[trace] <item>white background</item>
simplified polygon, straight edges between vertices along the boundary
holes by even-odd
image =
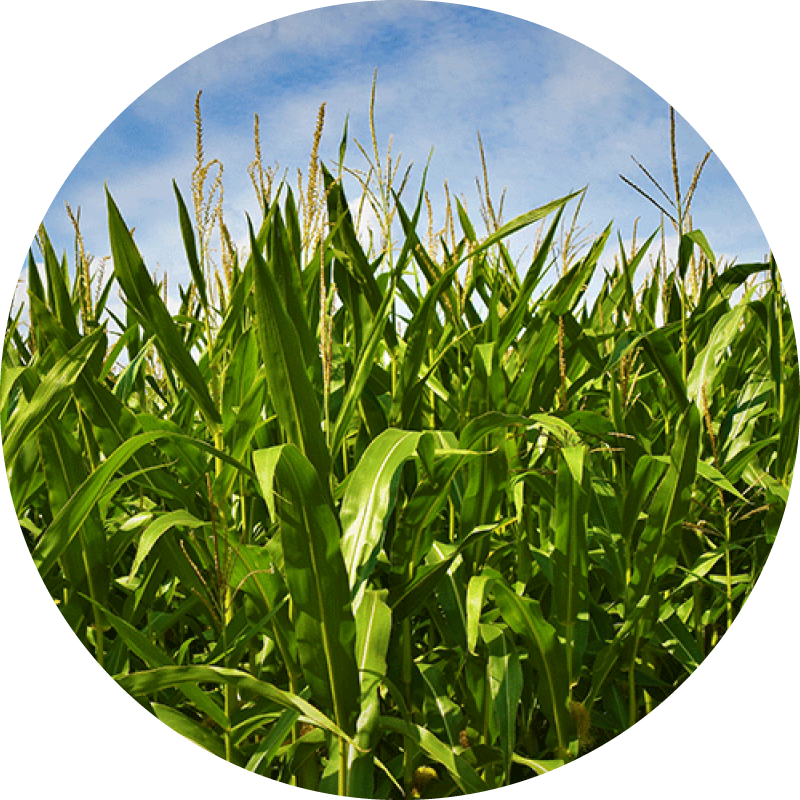
[[[141,0],[133,4],[74,1],[17,4],[4,10],[2,32],[1,227],[0,317],[4,317],[28,247],[54,195],[82,154],[120,111],[166,73],[211,45],[268,20],[320,6],[320,2],[208,2],[204,0]],[[4,479],[0,492],[0,791],[8,798],[139,798],[294,795],[301,791],[270,782],[218,760],[162,725],[122,692],[79,644],[49,598],[25,548]],[[791,4],[781,0],[754,3],[672,0],[668,3],[572,0],[567,3],[476,2],[472,4],[516,15],[566,34],[619,63],[672,103],[715,150],[748,199],[774,251],[794,310],[800,309],[800,277],[795,256],[798,202],[796,26]],[[497,792],[521,798],[534,789],[538,798],[643,796],[648,798],[697,797],[713,791],[727,798],[794,795],[800,724],[795,579],[800,553],[797,536],[798,500],[794,492],[773,552],[754,592],[731,631],[691,679],[661,708],[611,743],[556,773]]]

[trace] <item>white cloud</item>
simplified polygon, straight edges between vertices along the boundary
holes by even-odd
[[[253,157],[253,114],[259,113],[263,158],[267,165],[277,161],[295,186],[297,166],[306,171],[319,104],[327,102],[321,154],[328,161],[336,158],[345,116],[350,113],[349,165],[364,166],[353,139],[372,150],[368,116],[373,66],[379,66],[376,106],[378,145],[383,160],[390,133],[394,137],[394,155],[416,166],[404,203],[412,206],[431,147],[435,148],[427,185],[438,218],[444,206],[443,181],[447,179],[452,193],[465,196],[474,225],[482,231],[474,178],[481,170],[476,131],[481,130],[494,202],[507,186],[505,220],[589,184],[581,218],[598,234],[612,218],[625,233],[639,215],[641,236],[651,233],[659,223],[658,212],[618,178],[619,171],[650,189],[629,156],[634,155],[666,185],[670,180],[667,106],[637,80],[609,60],[571,40],[507,18],[496,18],[497,28],[472,28],[453,15],[453,7],[436,4],[392,2],[366,5],[348,5],[290,17],[251,30],[200,55],[171,74],[135,103],[133,121],[160,138],[154,152],[163,154],[147,160],[104,150],[103,138],[89,156],[94,171],[78,170],[61,193],[73,206],[84,205],[83,231],[89,251],[101,255],[108,251],[102,182],[106,180],[127,222],[136,226],[136,239],[149,266],[175,270],[175,283],[189,281],[170,180],[176,178],[189,205],[195,143],[192,106],[197,89],[203,87],[204,143],[207,158],[219,158],[225,166],[226,221],[237,244],[246,242],[245,211],[255,215],[258,209],[246,169]],[[702,183],[697,196],[698,221],[708,226],[711,243],[727,250],[747,247],[761,236],[756,222],[728,179],[722,205],[711,191],[701,207]],[[679,140],[686,182],[705,146],[682,124]],[[47,217],[54,241],[70,242],[71,231],[60,207]],[[705,178],[725,179],[724,170],[710,163]],[[300,79],[296,75],[321,64],[328,66]]]

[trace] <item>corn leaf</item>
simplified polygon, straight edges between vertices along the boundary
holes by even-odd
[[[179,331],[165,305],[147,270],[118,208],[107,189],[109,235],[116,277],[125,295],[127,302],[149,335],[154,336],[162,359],[176,371],[183,381],[185,386],[210,425],[215,426],[221,422],[220,414],[208,391],[208,383],[185,347]]]
[[[294,445],[290,444],[255,452],[254,463],[264,495],[273,491],[272,482],[278,485],[275,508],[280,521],[286,578],[295,613],[295,627],[299,658],[314,698],[324,707],[333,711],[338,725],[352,733],[358,706],[358,671],[355,659],[355,643],[356,633],[346,569],[339,545],[339,525],[333,510],[325,499],[316,470]]]

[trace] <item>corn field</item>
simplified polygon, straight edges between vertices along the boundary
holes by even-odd
[[[355,797],[442,797],[484,791],[530,778],[568,763],[634,725],[689,677],[734,621],[766,561],[786,505],[797,448],[800,392],[793,325],[774,259],[752,264],[723,263],[688,215],[702,162],[684,196],[676,185],[662,210],[678,235],[677,253],[668,253],[661,229],[632,247],[611,244],[612,226],[586,241],[576,224],[584,192],[569,194],[506,222],[490,196],[485,168],[479,186],[483,235],[461,199],[447,193],[443,230],[435,232],[425,182],[413,198],[398,161],[356,143],[369,169],[349,169],[346,128],[336,162],[326,167],[317,155],[325,116],[321,108],[308,171],[294,186],[263,165],[256,118],[256,157],[250,168],[258,204],[243,250],[232,242],[222,212],[220,170],[204,156],[198,94],[197,161],[189,204],[174,183],[177,224],[191,278],[176,313],[168,311],[166,278],[158,282],[145,265],[121,211],[106,190],[111,261],[104,275],[84,250],[77,213],[74,258],[59,257],[42,226],[27,263],[27,300],[8,317],[0,382],[0,421],[8,480],[23,534],[49,592],[73,631],[120,686],[165,724],[220,758],[264,776],[308,789]],[[380,223],[368,243],[345,191],[345,177],[355,180]],[[536,245],[527,256],[512,256],[510,236],[536,229]],[[125,311],[112,310],[117,291]]]

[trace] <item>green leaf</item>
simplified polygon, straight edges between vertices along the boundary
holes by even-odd
[[[95,506],[106,486],[111,480],[118,469],[141,448],[162,436],[162,432],[152,432],[138,435],[121,446],[90,474],[68,501],[60,510],[43,534],[32,555],[39,572],[45,577],[69,543],[77,533]]]
[[[186,388],[210,425],[215,426],[221,422],[221,418],[208,390],[208,382],[186,349],[180,332],[164,304],[159,292],[146,268],[129,231],[107,189],[109,236],[116,277],[125,295],[128,304],[150,336],[155,336],[160,356],[181,378]]]
[[[136,386],[138,380],[144,363],[149,351],[151,345],[154,343],[155,337],[151,337],[149,341],[142,346],[137,356],[130,362],[117,379],[113,391],[114,395],[123,402],[127,401],[131,393]]]
[[[279,420],[289,443],[294,444],[314,466],[320,479],[320,490],[329,498],[328,479],[330,470],[330,457],[321,425],[322,417],[317,399],[307,373],[299,337],[293,322],[282,302],[279,288],[258,247],[252,227],[249,222],[250,242],[253,259],[257,331],[271,399]]]
[[[269,546],[247,545],[237,542],[232,544],[236,547],[237,560],[233,567],[231,575],[231,585],[239,588],[248,595],[271,625],[272,633],[289,676],[291,685],[295,687],[303,681],[302,670],[298,662],[296,639],[289,615],[286,607],[290,598],[279,570],[280,553],[278,548],[270,547],[278,542],[270,542]]]
[[[574,309],[576,304],[585,291],[594,272],[598,260],[604,249],[611,231],[611,223],[605,230],[593,243],[587,255],[568,270],[549,292],[543,306],[555,317],[561,316]]]
[[[522,214],[505,224],[470,251],[456,263],[460,264],[491,247],[516,232],[536,222],[564,206],[572,199],[578,196],[581,192],[574,192],[531,211]]]
[[[679,245],[678,268],[681,278],[685,277],[686,273],[693,251],[695,245],[699,245],[713,266],[715,263],[715,257],[705,236],[700,230],[694,230],[683,234]]]
[[[659,460],[643,454],[636,462],[630,481],[624,494],[620,531],[628,547],[632,546],[635,527],[646,503],[657,483],[663,476],[665,470]]]
[[[486,595],[490,589],[494,578],[492,574],[472,575],[469,581],[467,589],[466,606],[467,633],[468,651],[475,656],[478,638],[481,613]]]
[[[140,538],[136,555],[130,571],[131,576],[135,575],[141,565],[159,538],[172,527],[177,526],[196,528],[208,524],[184,510],[176,510],[156,517],[153,521],[143,532]]]
[[[588,640],[588,617],[589,559],[586,533],[589,507],[588,480],[584,478],[588,447],[575,446],[562,449],[557,470],[554,550],[551,555],[553,566],[553,611],[566,645],[570,687],[576,682],[580,668],[582,655]]]
[[[777,451],[778,478],[787,485],[791,483],[797,450],[798,436],[800,429],[800,383],[798,379],[798,367],[796,366],[784,376],[784,386],[786,393],[784,413],[781,422],[779,441]]]
[[[623,356],[633,351],[635,347],[641,345],[651,362],[660,373],[678,405],[680,411],[684,411],[689,402],[680,364],[675,351],[664,332],[664,328],[652,330],[643,334],[636,334],[627,330],[620,338],[607,367],[608,371],[617,365]]]
[[[397,733],[411,740],[432,759],[446,768],[462,793],[467,794],[484,791],[490,788],[464,758],[458,755],[434,735],[420,726],[392,717],[382,716],[380,720],[381,727],[389,731]]]
[[[3,446],[6,469],[11,469],[22,446],[54,412],[58,412],[70,396],[71,388],[97,350],[105,341],[103,329],[99,329],[89,336],[82,339],[70,351],[60,358],[41,380],[30,402],[19,404],[3,431],[4,437]]]
[[[521,288],[512,305],[500,320],[498,335],[494,345],[499,356],[505,354],[518,334],[529,314],[530,297],[541,279],[546,263],[552,258],[551,249],[563,212],[563,206],[557,211],[549,229],[541,243],[532,263],[527,271]]]
[[[671,608],[665,617],[660,620],[654,631],[656,641],[667,651],[671,652],[689,674],[693,673],[704,659],[703,654],[691,633],[675,611]]]
[[[731,346],[738,333],[748,307],[747,298],[719,319],[703,349],[697,356],[687,379],[687,393],[690,399],[695,402],[702,412],[702,395],[704,388],[709,401],[713,397],[719,370],[725,362],[723,356]]]
[[[744,495],[714,466],[702,460],[698,460],[696,466],[697,474],[727,492],[731,493],[744,502],[748,502]]]
[[[106,534],[98,507],[93,508],[86,517],[73,540],[65,550],[61,564],[68,581],[75,587],[80,586],[85,577],[91,599],[105,605],[109,592],[110,565]],[[42,458],[42,465],[48,489],[51,510],[61,509],[87,476],[80,442],[74,439],[60,426],[47,424],[39,430],[39,445]],[[99,608],[95,606],[95,627],[105,630],[107,624]]]
[[[653,593],[661,576],[672,569],[681,539],[683,521],[689,517],[690,490],[695,478],[699,442],[700,420],[699,413],[694,405],[690,405],[680,419],[675,435],[675,440],[670,453],[670,466],[656,491],[649,510],[646,524],[638,542],[633,562],[634,570],[628,589],[626,604],[627,613],[622,635],[636,624],[645,607],[644,603]]]
[[[47,295],[49,305],[59,322],[69,334],[73,342],[79,337],[75,313],[70,296],[66,273],[63,265],[59,263],[47,233],[42,226],[40,230],[40,239],[42,246],[47,282]]]
[[[558,637],[554,628],[545,620],[538,602],[533,599],[521,597],[511,590],[503,581],[498,579],[494,583],[492,589],[497,605],[507,624],[524,639],[538,674],[537,697],[543,712],[551,724],[554,742],[559,752],[566,752],[574,725],[569,714],[568,703],[570,693],[568,661],[565,647]]]
[[[523,678],[519,655],[502,627],[495,625],[481,625],[481,635],[488,648],[488,673],[490,693],[493,708],[498,724],[500,750],[503,754],[506,781],[510,782],[511,765],[516,739],[516,726],[517,710],[523,693]]]
[[[391,633],[392,617],[391,611],[386,602],[386,591],[367,590],[355,613],[356,633],[356,659],[360,682],[360,713],[357,719],[355,741],[365,754],[358,754],[351,748],[348,752],[348,797],[374,797],[373,758],[371,754],[377,743],[380,733],[380,708],[379,687],[387,672],[387,655]]]
[[[458,268],[456,263],[442,273],[436,282],[428,291],[410,322],[406,331],[405,341],[406,345],[403,355],[399,385],[393,399],[392,418],[403,427],[412,427],[416,414],[420,395],[426,384],[420,378],[419,373],[428,348],[428,338],[436,305],[442,292],[448,288]]]
[[[209,307],[205,277],[198,257],[195,234],[185,203],[175,180],[173,180],[173,188],[178,205],[180,227],[191,275],[206,313],[208,313]]]
[[[254,455],[254,464],[264,496],[273,493],[273,480],[277,485],[275,509],[280,520],[286,578],[295,613],[295,627],[299,658],[314,698],[325,707],[333,710],[337,724],[352,733],[358,706],[358,672],[355,659],[356,632],[346,569],[339,546],[339,525],[333,510],[322,491],[317,472],[296,446],[290,444],[257,451]]]
[[[338,455],[349,430],[354,414],[375,365],[379,348],[384,338],[388,318],[393,305],[393,293],[387,290],[381,305],[375,315],[368,333],[359,351],[351,379],[346,383],[344,398],[333,425],[330,441],[330,450],[334,458]]]
[[[565,761],[560,759],[548,760],[532,759],[521,756],[515,753],[512,758],[513,762],[526,766],[533,770],[538,775],[542,775],[564,765]]]
[[[168,706],[157,703],[150,703],[157,718],[178,733],[220,758],[225,759],[226,755],[225,745],[222,739],[211,730],[180,712]]]
[[[286,710],[274,724],[268,733],[259,744],[247,763],[245,769],[263,775],[269,767],[283,743],[289,735],[299,715],[296,710]]]
[[[177,667],[173,659],[151,641],[149,637],[135,628],[123,619],[104,608],[104,613],[108,620],[131,651],[137,655],[151,670],[163,667]],[[196,685],[187,685],[181,683],[181,692],[199,709],[225,730],[229,728],[230,722],[221,707],[208,695]]]
[[[372,571],[380,551],[388,522],[397,498],[398,483],[403,464],[414,455],[422,433],[388,428],[372,441],[352,471],[342,503],[340,515],[343,532],[341,547],[351,589],[356,597]]]
[[[272,685],[256,679],[244,672],[235,669],[207,666],[167,666],[115,678],[118,684],[126,691],[135,696],[156,693],[172,687],[181,687],[187,684],[213,683],[229,685],[245,692],[251,692],[272,702],[281,707],[299,712],[302,718],[355,746],[353,740],[330,719],[298,695],[283,691]]]
[[[487,525],[477,527],[466,536],[460,539],[458,545],[452,548],[445,557],[431,564],[427,564],[420,568],[412,579],[391,589],[389,596],[389,604],[392,608],[395,621],[398,621],[416,612],[427,600],[436,588],[438,584],[457,557],[466,549],[480,540],[501,526],[507,525],[511,520],[507,519]]]

